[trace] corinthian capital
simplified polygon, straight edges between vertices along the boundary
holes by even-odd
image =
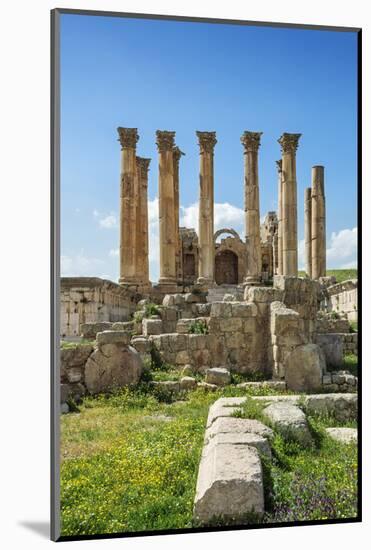
[[[178,146],[175,146],[173,150],[174,156],[174,162],[175,160],[178,164],[181,157],[181,156],[185,156],[185,153],[182,152]]]
[[[145,179],[147,178],[150,163],[151,159],[147,158],[140,157],[136,157],[137,166],[140,177],[140,178]]]
[[[262,132],[257,132],[245,131],[241,137],[241,143],[243,144],[245,153],[250,152],[257,152],[259,148],[260,144],[260,138],[262,134]]]
[[[139,137],[138,133],[137,128],[128,128],[118,127],[117,129],[119,136],[118,142],[119,140],[122,148],[133,148],[135,149],[137,141],[138,141]]]
[[[281,149],[282,153],[295,153],[297,149],[299,140],[302,134],[297,134],[283,133],[281,137],[278,139],[278,143],[281,145]]]
[[[156,142],[158,149],[159,152],[172,151],[174,148],[174,144],[175,132],[173,131],[165,131],[157,130],[156,133]]]
[[[206,132],[196,131],[196,134],[198,138],[200,150],[200,153],[206,152],[211,153],[213,153],[214,147],[217,142],[216,136],[216,132]]]

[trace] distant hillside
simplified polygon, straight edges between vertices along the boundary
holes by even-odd
[[[327,276],[335,276],[338,283],[351,279],[357,279],[358,277],[358,273],[357,269],[331,269],[326,272]],[[299,276],[305,276],[305,272],[303,271],[299,271]]]

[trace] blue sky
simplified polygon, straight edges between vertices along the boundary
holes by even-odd
[[[187,155],[181,159],[180,185],[181,223],[197,228],[198,177],[199,163],[196,130],[216,130],[218,142],[215,148],[215,227],[233,227],[243,235],[243,149],[239,139],[244,130],[262,131],[259,166],[261,216],[277,207],[277,176],[275,160],[281,157],[277,140],[283,131],[303,133],[297,154],[299,256],[302,258],[304,188],[310,185],[311,165],[324,164],[327,205],[327,245],[328,267],[348,267],[356,265],[357,210],[357,174],[356,169],[357,139],[357,33],[169,21],[131,19],[75,15],[61,15],[61,219],[62,275],[93,275],[118,280],[118,231],[120,147],[117,141],[117,126],[137,127],[140,137],[137,147],[137,155],[153,158],[149,175],[150,273],[152,281],[158,278],[158,243],[157,200],[158,172],[155,130],[176,130],[176,142]]]

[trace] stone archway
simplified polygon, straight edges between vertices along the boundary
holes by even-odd
[[[217,285],[226,284],[238,284],[238,257],[233,251],[229,250],[224,250],[215,255],[215,281]]]
[[[214,242],[216,242],[219,236],[223,234],[229,234],[236,238],[239,241],[241,241],[240,237],[236,231],[234,229],[230,228],[222,228],[215,232],[214,237]]]

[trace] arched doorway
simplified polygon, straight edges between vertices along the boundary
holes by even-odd
[[[225,250],[215,255],[215,281],[217,285],[226,284],[238,284],[238,258],[236,254],[230,250]]]

